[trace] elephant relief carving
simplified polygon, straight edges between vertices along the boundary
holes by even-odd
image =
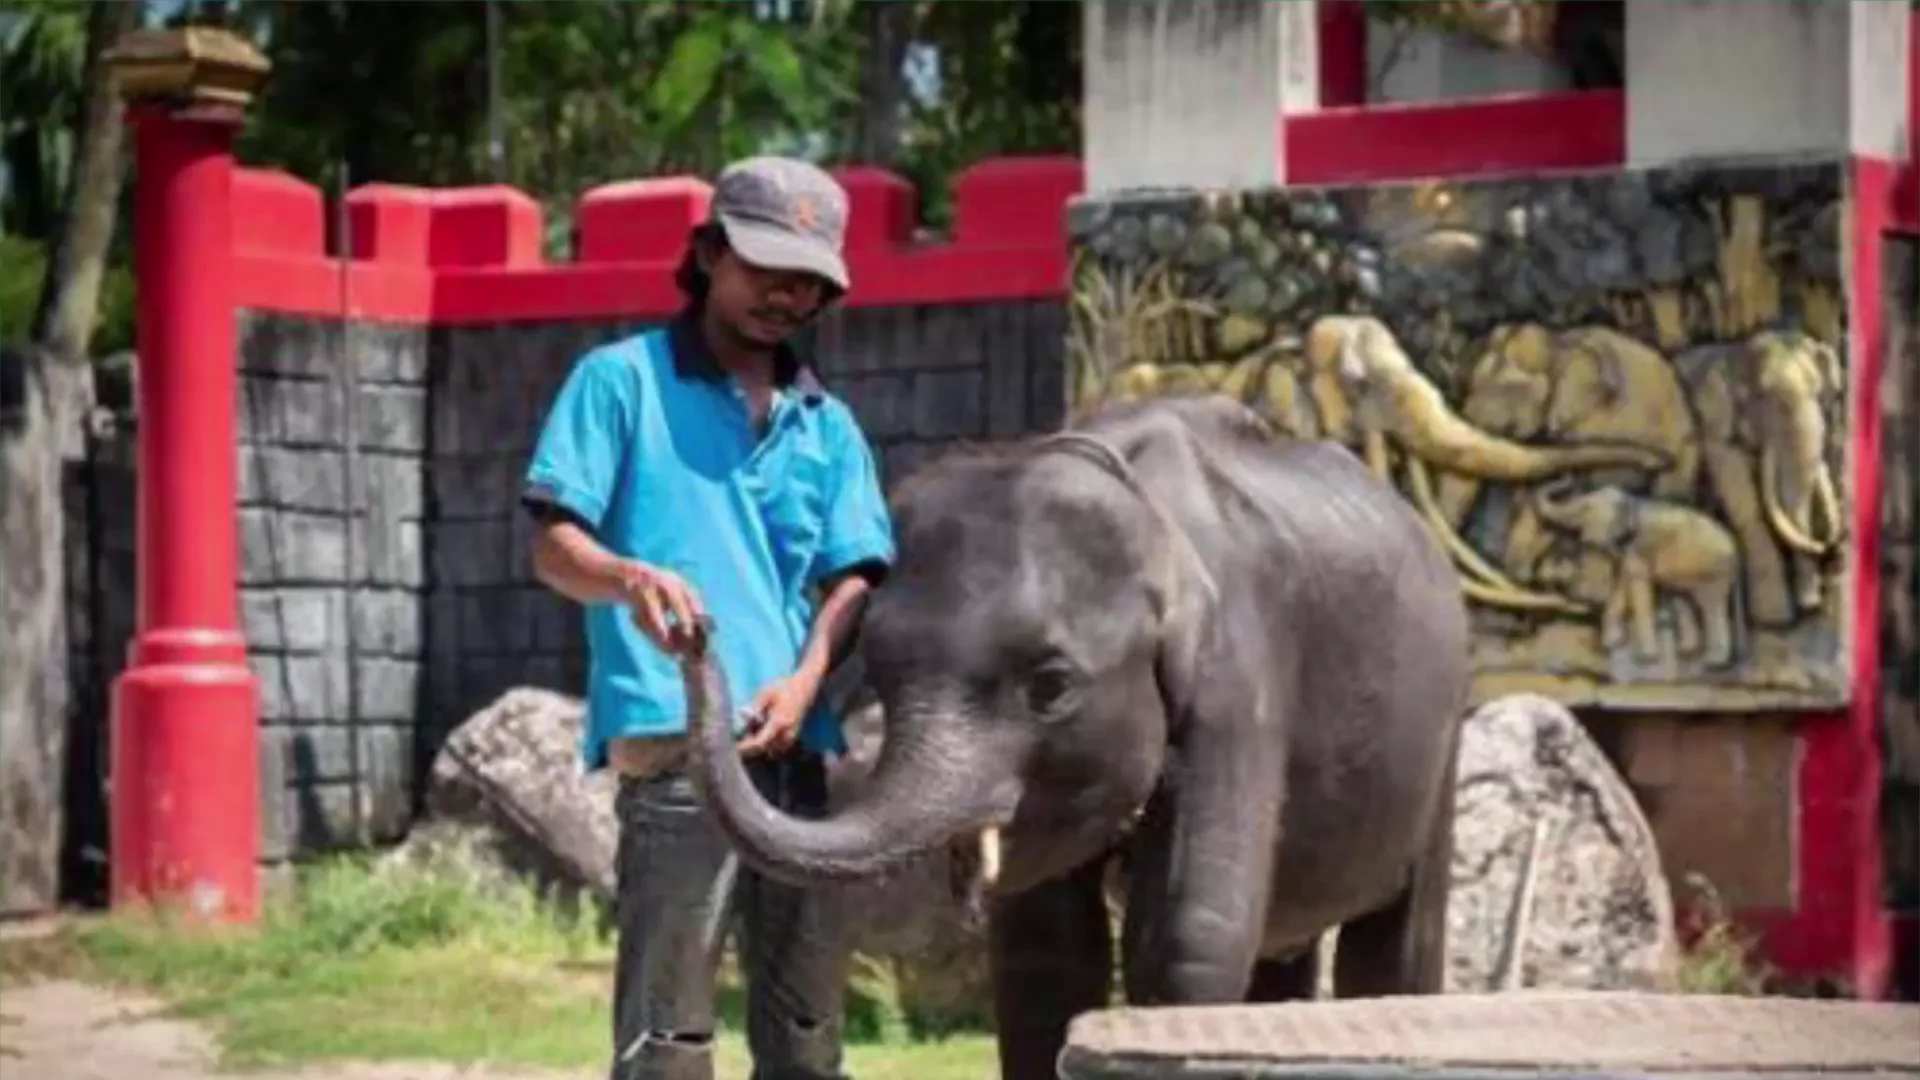
[[[1367,316],[1327,316],[1316,321],[1306,334],[1303,389],[1318,418],[1322,435],[1358,449],[1373,472],[1393,480],[1396,453],[1404,468],[1406,493],[1461,571],[1464,593],[1478,603],[1515,610],[1577,614],[1589,611],[1591,605],[1519,583],[1459,534],[1459,515],[1450,514],[1440,498],[1435,474],[1460,478],[1453,498],[1486,484],[1529,485],[1587,470],[1621,470],[1629,474],[1660,474],[1674,467],[1674,458],[1656,447],[1611,443],[1533,446],[1483,430],[1448,406],[1440,390],[1420,372],[1382,322]]]
[[[1533,322],[1495,329],[1469,373],[1459,409],[1464,419],[1490,434],[1522,442],[1560,446],[1603,445],[1644,448],[1661,456],[1666,464],[1659,469],[1602,467],[1587,473],[1588,483],[1675,501],[1689,500],[1699,479],[1700,453],[1698,434],[1684,389],[1661,353],[1618,331],[1598,326],[1554,331]],[[1472,476],[1454,474],[1440,478],[1438,500],[1448,522],[1461,529],[1470,521],[1483,522],[1488,535],[1479,538],[1518,581],[1535,586],[1553,541],[1525,487],[1489,486]],[[1598,603],[1602,598],[1575,591],[1576,598]]]
[[[1541,521],[1615,561],[1615,571],[1601,613],[1601,645],[1609,651],[1629,643],[1637,660],[1660,660],[1659,615],[1670,616],[1677,656],[1709,668],[1728,668],[1739,658],[1743,623],[1739,609],[1740,558],[1733,534],[1706,513],[1680,503],[1638,495],[1612,485],[1571,493],[1564,484],[1549,484],[1530,499]]]
[[[1701,432],[1704,464],[1714,494],[1741,547],[1745,596],[1755,625],[1786,627],[1823,608],[1828,600],[1827,573],[1845,535],[1844,511],[1835,480],[1829,429],[1844,401],[1844,375],[1833,347],[1800,331],[1766,331],[1739,343],[1704,346],[1677,356],[1675,366],[1688,389]]]

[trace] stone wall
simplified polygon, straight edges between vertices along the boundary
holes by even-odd
[[[262,695],[262,852],[267,861],[394,840],[410,825],[426,768],[449,730],[509,688],[528,684],[577,694],[585,672],[579,613],[532,581],[517,489],[539,422],[574,358],[594,345],[643,328],[639,323],[517,323],[427,329],[250,313],[241,320],[240,511],[243,545],[242,614]],[[1017,435],[1057,424],[1064,406],[1060,354],[1065,318],[1056,301],[968,306],[846,309],[825,320],[808,344],[827,384],[859,414],[891,484],[944,444]],[[70,891],[86,894],[104,886],[103,786],[108,691],[134,625],[133,418],[123,414],[96,439],[68,491],[80,773]]]

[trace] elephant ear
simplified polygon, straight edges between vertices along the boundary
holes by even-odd
[[[1208,665],[1206,658],[1211,630],[1218,625],[1219,589],[1185,530],[1150,497],[1146,503],[1163,526],[1164,537],[1154,569],[1155,592],[1161,617],[1159,650],[1156,662],[1157,679],[1170,719],[1195,699],[1195,689]]]

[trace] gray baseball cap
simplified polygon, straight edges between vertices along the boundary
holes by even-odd
[[[808,162],[776,156],[758,156],[739,161],[726,168],[713,185],[710,215],[724,230],[728,244],[745,262],[760,268],[812,272],[844,292],[850,284],[843,253],[849,201],[843,188],[825,172]]]

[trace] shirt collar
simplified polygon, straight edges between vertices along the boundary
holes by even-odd
[[[688,308],[675,317],[668,325],[669,343],[676,374],[680,377],[716,381],[726,379],[726,373],[707,346],[697,308]],[[808,406],[818,406],[826,390],[811,368],[802,362],[797,352],[788,343],[782,343],[773,351],[774,384],[778,389],[793,389]]]

